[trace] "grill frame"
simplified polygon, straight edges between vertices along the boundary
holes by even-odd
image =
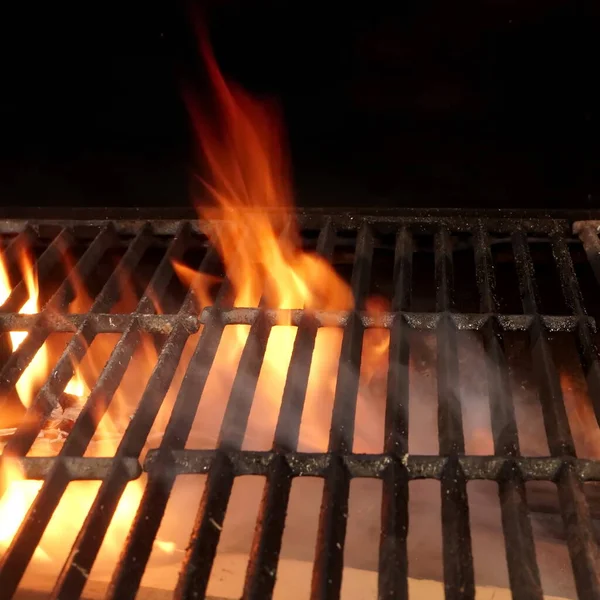
[[[586,312],[566,241],[576,220],[593,217],[587,213],[556,213],[540,219],[532,213],[496,213],[440,211],[305,211],[298,216],[300,228],[320,229],[317,251],[330,260],[337,229],[358,231],[351,285],[357,304],[355,312],[308,312],[231,308],[222,291],[214,306],[197,313],[191,290],[177,314],[156,315],[147,291],[132,314],[114,315],[106,312],[116,300],[118,272],[133,270],[153,236],[169,236],[166,254],[152,277],[153,290],[166,286],[171,275],[170,259],[180,257],[192,232],[206,233],[211,225],[191,219],[156,218],[132,219],[122,210],[119,218],[89,218],[89,211],[76,211],[69,220],[43,218],[43,209],[26,220],[0,220],[0,234],[19,234],[5,254],[10,261],[17,243],[40,236],[54,239],[37,261],[41,269],[60,259],[60,250],[80,235],[92,241],[75,268],[88,274],[101,253],[122,234],[136,236],[86,315],[56,315],[66,304],[66,290],[64,282],[39,315],[14,314],[26,291],[18,285],[0,311],[0,335],[17,327],[31,333],[0,369],[0,397],[7,395],[50,332],[67,331],[75,333],[33,405],[34,426],[21,426],[7,444],[0,465],[8,458],[20,461],[27,477],[45,479],[42,488],[10,548],[0,561],[0,588],[9,596],[15,591],[46,526],[70,480],[99,479],[103,483],[52,593],[52,597],[79,597],[126,483],[146,470],[149,480],[108,592],[108,598],[135,598],[176,475],[207,474],[208,478],[177,589],[177,597],[204,597],[220,534],[220,528],[236,475],[265,475],[266,481],[243,596],[263,599],[272,595],[292,479],[300,475],[325,478],[311,598],[339,598],[350,478],[367,477],[383,479],[382,529],[380,546],[379,595],[383,598],[408,598],[408,480],[430,478],[441,480],[444,575],[446,598],[473,598],[475,589],[466,484],[475,478],[498,481],[510,584],[515,599],[542,599],[542,590],[525,496],[525,481],[544,480],[556,482],[578,597],[600,598],[598,550],[582,483],[600,480],[600,461],[577,458],[547,337],[549,330],[574,332],[596,414],[600,416],[600,365],[594,341],[595,322]],[[494,364],[488,368],[490,412],[509,427],[493,429],[495,457],[464,456],[464,438],[457,387],[457,330],[479,330]],[[312,454],[295,452],[304,396],[317,329],[325,325],[344,328],[340,362],[357,367],[340,371],[337,383],[328,453]],[[270,329],[284,312],[290,313],[291,323],[298,327],[272,451],[266,452],[241,451],[241,444]],[[72,358],[78,363],[95,334],[114,331],[122,334],[71,434],[56,458],[24,457],[73,373]],[[360,455],[351,453],[363,331],[370,326],[391,330],[384,454]],[[409,328],[436,330],[438,346],[438,420],[440,456],[408,456],[408,332]],[[99,416],[107,409],[143,331],[167,336],[156,366],[114,459],[82,458]],[[233,386],[216,450],[185,450],[185,443],[225,325],[250,324],[250,333],[237,370],[251,376]],[[521,457],[500,332],[528,331],[551,457]],[[396,232],[394,295],[391,311],[375,318],[364,311],[373,259],[373,231],[376,227]],[[540,315],[535,275],[527,241],[528,231],[549,236],[570,316]],[[456,230],[473,234],[481,313],[456,313],[453,304],[453,261],[449,235]],[[511,234],[524,315],[497,314],[495,280],[488,234],[492,230]],[[412,260],[411,233],[418,230],[435,233],[436,313],[410,312]],[[142,467],[139,460],[143,445],[173,376],[187,339],[204,326],[159,448],[149,451]],[[600,247],[595,224],[576,224],[593,271],[600,283]],[[210,249],[199,270],[217,258]]]

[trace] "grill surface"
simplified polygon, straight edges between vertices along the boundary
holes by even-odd
[[[198,312],[193,291],[189,291],[177,312],[156,314],[151,294],[161,295],[174,275],[170,259],[179,259],[207,225],[190,220],[137,220],[1,221],[0,234],[17,234],[4,253],[7,262],[14,261],[19,243],[43,243],[37,263],[40,274],[60,262],[62,249],[83,242],[87,246],[75,267],[83,280],[90,277],[104,252],[127,239],[127,249],[87,314],[65,314],[70,289],[66,279],[36,316],[16,313],[27,296],[23,283],[15,287],[0,313],[0,331],[27,330],[30,334],[14,354],[6,350],[6,333],[1,334],[0,404],[6,404],[21,374],[52,331],[74,333],[24,421],[6,443],[3,457],[18,457],[28,478],[45,480],[23,524],[0,563],[0,596],[9,597],[15,592],[42,535],[70,480],[99,480],[103,483],[52,592],[54,598],[79,598],[126,483],[147,470],[147,485],[107,595],[111,598],[135,598],[177,475],[208,474],[177,588],[178,597],[204,597],[221,532],[214,524],[223,522],[235,477],[261,474],[266,480],[244,587],[244,597],[265,599],[273,590],[293,477],[312,476],[325,479],[311,589],[313,599],[340,597],[350,482],[356,476],[383,480],[379,573],[379,598],[408,598],[408,481],[434,478],[441,482],[442,538],[446,598],[475,598],[475,585],[466,482],[480,478],[498,482],[510,586],[515,599],[541,599],[542,591],[524,482],[538,480],[556,483],[578,597],[600,598],[598,550],[583,482],[600,481],[600,461],[578,458],[564,405],[559,377],[548,343],[550,332],[567,332],[575,338],[595,415],[600,417],[600,370],[595,342],[596,320],[587,314],[568,244],[579,243],[568,218],[424,216],[410,211],[400,215],[332,214],[321,212],[299,216],[302,230],[319,230],[316,250],[331,260],[340,230],[357,232],[351,281],[357,309],[351,313],[291,311],[291,323],[298,328],[271,451],[242,451],[243,438],[270,330],[284,310],[232,308],[221,291],[215,305]],[[316,331],[323,326],[343,328],[340,363],[352,367],[339,370],[327,453],[301,453],[296,450]],[[98,333],[115,332],[122,334],[71,433],[56,457],[26,457],[46,418],[58,403],[77,363]],[[363,333],[372,326],[390,329],[389,367],[385,416],[384,454],[352,454]],[[437,339],[439,457],[408,454],[409,330],[432,330]],[[464,329],[480,332],[489,361],[487,371],[495,456],[466,456],[458,383],[457,333]],[[109,405],[143,332],[163,336],[159,359],[114,458],[83,458],[99,418]],[[185,446],[225,325],[251,325],[225,412],[216,450],[189,450]],[[522,457],[504,353],[503,334],[508,331],[526,332],[536,378],[550,457]],[[374,264],[374,248],[379,234],[395,237],[392,310],[376,317],[364,311]],[[529,240],[534,237],[550,245],[569,315],[543,315]],[[117,299],[119,276],[135,270],[146,248],[159,243],[167,249],[134,313],[110,314]],[[520,315],[499,312],[491,241],[499,237],[511,240],[522,308]],[[413,312],[413,252],[416,236],[434,236],[435,311]],[[455,303],[454,235],[469,234],[473,243],[479,311],[462,313]],[[143,447],[188,339],[203,326],[159,447],[149,451],[140,465]],[[589,264],[600,283],[600,245],[594,225],[578,227]],[[199,269],[207,269],[218,258],[209,248]]]

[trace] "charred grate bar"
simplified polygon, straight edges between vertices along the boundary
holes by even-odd
[[[127,484],[145,471],[149,478],[107,593],[109,598],[135,598],[177,475],[204,474],[208,475],[176,590],[177,597],[205,597],[221,531],[214,523],[223,523],[236,476],[263,475],[266,479],[244,585],[244,598],[269,599],[273,594],[293,477],[322,477],[324,483],[310,598],[340,598],[351,478],[377,478],[383,481],[378,584],[380,598],[408,599],[408,481],[433,478],[440,481],[445,598],[475,598],[475,586],[467,482],[480,479],[498,482],[509,579],[514,599],[541,599],[543,595],[525,489],[527,481],[548,481],[556,484],[577,594],[581,598],[600,598],[599,554],[583,483],[600,481],[600,461],[578,458],[558,374],[547,337],[555,331],[574,335],[592,409],[600,418],[600,366],[595,342],[596,320],[588,312],[569,246],[582,243],[589,266],[600,284],[600,245],[596,222],[577,222],[567,219],[427,217],[416,214],[375,216],[310,213],[299,216],[302,230],[319,231],[315,251],[332,262],[340,230],[354,232],[351,287],[356,303],[355,311],[308,311],[233,307],[226,279],[213,306],[201,308],[192,282],[177,312],[158,313],[153,299],[164,293],[174,275],[173,266],[198,239],[206,249],[195,279],[219,262],[203,236],[209,225],[192,221],[0,221],[0,233],[12,239],[3,251],[4,263],[14,265],[22,245],[42,247],[35,266],[42,275],[59,263],[63,252],[79,244],[85,247],[72,270],[82,281],[93,277],[96,264],[114,247],[122,248],[120,260],[83,315],[66,311],[73,294],[68,272],[38,314],[18,314],[28,294],[23,281],[15,286],[0,309],[0,408],[9,405],[17,382],[49,336],[60,331],[72,336],[21,422],[6,439],[0,466],[2,473],[16,461],[26,477],[44,482],[14,538],[0,560],[1,597],[13,596],[70,481],[97,480],[102,484],[52,590],[51,598],[79,598]],[[271,450],[261,452],[241,449],[271,329],[284,318],[297,329]],[[383,453],[362,455],[352,452],[363,338],[371,327],[390,331]],[[323,453],[298,452],[298,440],[316,337],[322,327],[342,328],[343,333],[328,447]],[[437,341],[438,456],[409,455],[409,365],[411,331],[434,331]],[[494,456],[467,456],[458,379],[458,334],[462,331],[479,331],[488,360],[487,372]],[[45,422],[60,403],[66,387],[95,337],[103,332],[121,335],[57,456],[27,456]],[[108,410],[143,334],[162,336],[157,362],[113,458],[84,457],[100,419]],[[249,332],[229,395],[215,450],[185,449],[226,325],[249,325]],[[522,456],[503,340],[507,332],[527,332],[550,457]],[[374,315],[365,308],[380,234],[393,239],[394,260],[391,309]],[[532,238],[549,244],[566,308],[565,314],[545,314],[530,246]],[[146,250],[157,245],[165,249],[133,313],[110,312],[117,303],[120,277],[137,269]],[[521,311],[509,314],[500,308],[492,245],[497,238],[507,240],[514,257]],[[456,235],[470,235],[479,309],[461,310],[454,285],[457,274],[453,246]],[[431,236],[435,305],[432,311],[413,310],[414,252],[421,236]],[[146,441],[169,388],[190,335],[200,334],[160,443],[143,455]],[[10,331],[29,332],[19,348],[11,353],[6,338]]]

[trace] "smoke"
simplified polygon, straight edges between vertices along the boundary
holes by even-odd
[[[409,363],[405,368],[409,383],[409,454],[439,455],[436,331],[410,331],[409,336]],[[488,455],[494,453],[489,402],[488,361],[479,332],[458,331],[458,389],[467,455]],[[527,496],[544,593],[566,597],[576,597],[555,484],[541,482],[527,483]],[[302,418],[299,447],[300,451],[327,451],[338,368],[344,371],[352,367],[338,364],[343,331],[334,329],[319,330]],[[476,584],[509,587],[497,483],[476,481],[468,484],[469,504]],[[440,485],[437,481],[412,481],[409,487],[409,529],[408,540],[409,574],[413,578],[443,580]],[[521,452],[525,456],[548,456],[548,448],[539,399],[539,391],[532,368],[526,333],[504,334],[509,385],[514,404]],[[238,433],[244,449],[269,450],[272,444],[292,346],[268,346],[266,359],[262,366],[247,426],[242,419]],[[344,557],[347,568],[377,571],[381,512],[381,481],[359,480],[352,481],[348,528]],[[243,347],[234,345],[227,328],[199,407],[187,447],[214,448]],[[383,447],[388,362],[386,352],[383,360],[361,366],[353,448],[354,452],[380,453]],[[313,562],[323,481],[312,477],[294,480],[282,550],[282,559]],[[224,555],[249,553],[265,478],[245,477],[236,480],[237,491],[231,498],[218,552]],[[162,538],[175,541],[183,549],[190,531],[181,527],[181,514],[198,505],[202,490],[195,478],[188,478],[177,489],[167,511]],[[573,432],[581,447],[594,438],[581,427]],[[557,354],[558,369],[572,368],[573,357],[562,358]],[[570,420],[579,400],[566,396]],[[576,369],[571,371],[571,389],[581,389]],[[564,339],[551,341],[552,345],[564,349]],[[240,375],[253,385],[250,374]]]

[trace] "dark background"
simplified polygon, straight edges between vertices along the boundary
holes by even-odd
[[[256,94],[275,95],[281,101],[289,135],[299,205],[354,206],[596,207],[600,202],[598,132],[599,2],[490,0],[457,2],[413,0],[389,4],[372,1],[353,8],[346,3],[213,0],[203,6],[217,58],[224,72]],[[23,3],[18,15],[4,15],[1,22],[0,165],[0,197],[2,206],[188,206],[192,144],[180,92],[183,80],[199,76],[195,44],[184,4],[167,2],[97,2],[41,7]]]

